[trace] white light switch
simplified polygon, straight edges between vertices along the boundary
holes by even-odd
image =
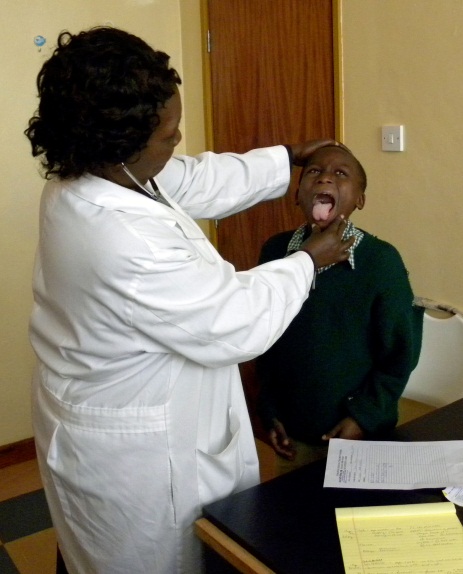
[[[382,126],[382,151],[404,151],[404,126],[400,125],[392,126],[394,125]]]

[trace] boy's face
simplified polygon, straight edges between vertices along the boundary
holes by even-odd
[[[337,216],[343,214],[347,220],[355,209],[362,209],[365,202],[365,196],[362,186],[362,177],[355,158],[341,147],[322,147],[314,153],[307,165],[303,170],[297,194],[297,199],[309,225],[316,224],[322,229],[326,228]]]

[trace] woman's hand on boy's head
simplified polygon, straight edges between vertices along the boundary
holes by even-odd
[[[358,424],[353,417],[347,417],[343,419],[330,431],[322,436],[322,440],[327,441],[332,438],[337,438],[353,440],[360,440],[364,438],[364,431]]]
[[[317,269],[325,266],[347,260],[349,256],[349,250],[356,238],[352,237],[346,240],[342,240],[342,236],[344,232],[346,223],[342,216],[338,216],[323,232],[317,225],[313,227],[311,235],[300,245],[300,250],[307,252],[313,260],[314,264]]]
[[[306,160],[316,151],[320,148],[328,146],[335,146],[340,147],[351,153],[349,149],[343,144],[333,139],[320,139],[318,140],[310,140],[302,143],[290,145],[292,153],[292,161],[294,165],[303,166],[306,164]]]

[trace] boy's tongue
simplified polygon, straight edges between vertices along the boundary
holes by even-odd
[[[328,198],[321,200],[319,198],[313,206],[312,216],[315,221],[326,221],[328,218],[331,210],[333,206],[331,198]]]

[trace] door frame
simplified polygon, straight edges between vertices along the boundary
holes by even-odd
[[[333,35],[334,101],[335,137],[339,141],[344,143],[345,128],[344,115],[344,86],[342,16],[342,0],[332,0]],[[201,46],[203,81],[204,118],[206,150],[214,150],[212,103],[211,70],[209,47],[209,35],[208,0],[200,0],[201,34]],[[214,222],[209,221],[209,237],[214,246],[217,247],[217,230]]]

